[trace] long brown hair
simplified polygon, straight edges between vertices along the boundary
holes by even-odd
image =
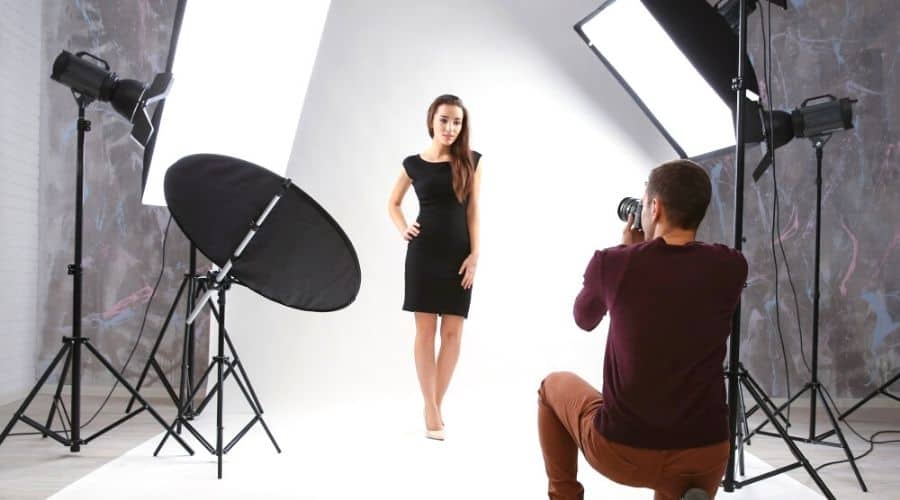
[[[474,163],[472,153],[469,146],[469,113],[459,97],[450,94],[446,94],[437,97],[429,107],[427,117],[427,126],[430,137],[434,138],[433,120],[438,108],[442,105],[450,105],[459,107],[463,112],[463,117],[461,129],[450,149],[451,159],[452,184],[455,195],[461,204],[466,199],[471,191],[474,174]]]

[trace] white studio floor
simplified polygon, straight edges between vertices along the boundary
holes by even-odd
[[[284,452],[277,454],[260,426],[254,427],[224,458],[224,479],[216,480],[216,459],[185,433],[197,453],[191,457],[170,440],[159,457],[151,456],[160,438],[153,438],[61,490],[51,499],[148,499],[213,498],[220,499],[281,498],[323,500],[369,498],[415,499],[546,499],[546,482],[536,431],[534,405],[520,408],[521,419],[467,411],[447,417],[448,440],[440,443],[423,438],[417,403],[410,401],[400,405],[343,405],[314,411],[267,410],[265,418]],[[718,497],[736,500],[777,499],[807,500],[824,497],[784,474]],[[585,499],[651,499],[651,490],[624,487],[606,480],[582,462],[580,478],[586,489]],[[214,445],[215,408],[212,404],[194,423]],[[225,420],[226,443],[250,418],[248,414],[228,413]],[[772,468],[748,453],[748,474],[754,475]]]

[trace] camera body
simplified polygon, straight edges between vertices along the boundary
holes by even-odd
[[[617,209],[617,214],[620,220],[624,222],[627,222],[629,215],[634,215],[634,220],[632,226],[633,230],[642,230],[641,223],[642,201],[641,199],[629,197],[625,197],[620,202]]]

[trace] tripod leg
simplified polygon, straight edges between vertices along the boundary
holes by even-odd
[[[859,408],[879,394],[884,394],[894,399],[898,399],[890,394],[885,392],[885,389],[891,385],[899,379],[900,379],[900,371],[895,376],[864,398],[858,402],[848,410],[844,412],[839,416],[839,420],[843,420]]]
[[[66,356],[66,357],[53,398],[45,427],[48,429],[52,429],[52,423],[54,416],[57,412],[58,406],[61,400],[61,395],[62,391],[70,365],[72,354],[70,350]],[[47,433],[42,433],[43,438],[47,437]]]
[[[193,401],[193,400],[203,387],[207,380],[211,372],[216,365],[216,363],[214,362],[208,366],[203,375],[198,382],[191,392],[190,395],[184,403],[183,407],[186,409],[188,408],[188,402]],[[200,410],[197,410],[197,414],[199,414]],[[212,391],[209,392],[212,394]]]
[[[203,411],[216,395],[219,389],[220,385],[218,381],[217,380],[206,396],[197,407],[196,411],[199,413]],[[223,381],[227,380],[232,374],[234,370],[232,366],[229,365],[228,369],[225,370],[224,374]]]
[[[71,427],[71,418],[68,413],[64,403],[61,399],[59,405],[62,411],[62,414],[59,419],[61,425],[63,429],[63,433],[65,434],[67,439],[69,439],[69,431]],[[52,429],[49,425],[47,429]]]
[[[746,406],[744,400],[743,388],[739,385],[739,398],[738,396],[739,411],[741,414],[741,422],[738,427],[736,436],[737,438],[738,465],[741,477],[746,475],[744,449],[746,444],[749,444],[749,428],[747,422]]]
[[[182,406],[186,419],[189,420],[200,414],[201,410],[195,408],[194,401],[200,389],[205,383],[213,367],[212,363],[197,382],[195,387],[194,377],[195,351],[194,346],[196,321],[191,323],[185,322],[184,341],[182,360],[185,371],[185,388],[189,396],[182,400]],[[189,285],[188,306],[187,310],[190,311],[194,309],[197,299],[208,291],[205,279],[196,276]],[[192,245],[192,263],[194,258],[194,250]],[[191,269],[195,269],[195,264],[191,264]]]
[[[825,394],[822,394],[822,406],[824,407],[847,458],[863,492],[867,492],[868,490],[857,466],[856,461],[840,427],[834,413],[825,397]],[[818,385],[816,391],[822,391],[821,385]]]
[[[260,402],[244,369],[237,352],[226,330],[225,334],[225,338],[233,359],[233,364],[239,371],[245,381],[250,394],[252,397],[255,404],[258,409],[260,414],[265,413]]]
[[[179,403],[178,396],[175,392],[168,379],[156,360],[154,358],[151,363],[156,373],[170,398],[177,406]]]
[[[797,392],[792,398],[788,400],[780,406],[774,409],[774,415],[781,416],[781,412],[788,407],[808,390],[812,390],[813,385],[807,384],[804,388]],[[749,435],[751,436],[758,433],[767,425],[772,421],[767,417],[761,424],[757,425]],[[747,387],[753,386],[754,390],[758,393],[763,392],[760,388],[754,384],[751,384]],[[769,403],[773,409],[775,404],[769,400]],[[785,422],[785,427],[789,427],[789,422]]]
[[[137,391],[93,346],[90,342],[85,341],[84,345],[95,358],[103,364],[106,369],[118,380],[120,384],[128,390],[164,428],[171,432],[167,424],[162,418],[141,395]],[[174,439],[176,439],[189,454],[194,455],[193,450],[182,440],[180,436],[173,434]]]
[[[209,453],[215,454],[215,448],[188,422],[182,417],[180,423],[188,430]],[[153,454],[153,456],[158,456],[158,455],[168,438],[170,434],[173,434],[172,430],[179,422],[176,421],[169,427],[170,431],[165,434],[158,445]]]
[[[53,371],[64,355],[68,355],[71,349],[71,345],[67,342],[61,349],[42,375],[36,384],[21,405],[16,411],[11,419],[0,435],[0,443],[1,445],[16,423],[23,414],[46,381],[49,376]]]
[[[177,407],[177,427],[176,432],[181,434],[182,428],[182,421],[186,412],[185,408],[189,406],[185,404],[185,399],[190,391],[191,382],[188,378],[188,369],[189,343],[191,340],[189,334],[191,326],[186,323],[183,337],[182,350],[182,356],[180,369],[179,388]],[[193,275],[191,281],[188,287],[188,294],[189,300],[188,309],[190,309],[193,301],[191,300],[194,290]]]
[[[249,405],[254,412],[257,418],[262,425],[270,440],[278,453],[281,453],[281,450],[264,420],[262,416],[262,412],[260,408],[254,404],[254,402],[241,380],[241,377],[236,373],[234,377],[235,381],[237,382]],[[229,447],[233,445],[233,442]]]
[[[738,396],[739,408],[742,416],[741,423],[742,429],[742,433],[747,445],[751,444],[750,439],[751,438],[750,433],[748,418],[743,387],[739,385],[739,398]]]
[[[244,378],[255,403],[262,414],[263,412],[262,406],[244,370],[239,358],[236,350],[226,330],[224,329],[225,339],[233,358],[234,362],[234,366],[229,365],[229,369],[226,373],[226,380],[235,367],[240,371]],[[214,317],[218,320],[219,316],[215,306],[211,306],[211,310]],[[199,408],[199,412],[208,404],[208,400],[202,402]]]
[[[760,394],[765,402],[772,408],[776,408],[776,404],[771,400],[763,389],[749,373],[745,368],[741,367],[744,376],[748,383],[752,384],[756,390],[758,394]],[[781,418],[786,427],[790,427],[790,420],[781,411],[787,407],[789,412],[790,403],[797,399],[793,397],[785,404],[777,408],[776,415]]]
[[[152,349],[149,356],[148,361],[145,365],[139,378],[136,387],[136,391],[140,391],[143,385],[145,379],[149,371],[151,363],[155,361],[155,356],[167,329],[187,282],[187,276],[182,281],[182,282],[170,308]],[[132,395],[126,408],[125,412],[130,413],[136,398]]]

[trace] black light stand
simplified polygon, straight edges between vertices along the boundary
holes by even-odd
[[[232,374],[242,377],[237,381],[246,385],[247,392],[252,399],[252,403],[258,409],[260,414],[264,413],[262,405],[252,385],[242,362],[226,329],[223,326],[224,339],[231,354],[229,369],[225,371],[224,379],[227,380]],[[218,385],[216,383],[197,407],[193,407],[193,399],[188,399],[185,403],[186,414],[195,416],[200,414],[215,395]],[[212,272],[198,278],[198,293],[205,293],[211,290],[207,283],[215,283],[215,276]],[[186,389],[196,396],[197,390],[201,387],[209,373],[207,371],[192,390],[189,384]],[[210,301],[210,307],[213,318],[224,323],[215,304]],[[241,284],[237,279],[231,276],[230,282]],[[190,325],[195,324],[195,319],[191,319]],[[211,289],[216,289],[215,284]]]
[[[736,489],[802,466],[827,498],[836,499],[808,460],[799,449],[776,418],[776,411],[770,406],[765,395],[740,362],[740,338],[741,310],[739,301],[734,314],[732,324],[732,331],[729,342],[729,359],[726,375],[728,379],[728,399],[730,434],[730,452],[723,485],[725,492],[732,492]],[[738,415],[739,406],[743,406],[739,399],[743,390],[747,391],[767,417],[797,461],[791,464],[739,482],[735,477],[736,453],[738,450],[737,439],[742,433],[740,427],[742,423]],[[745,74],[745,62],[747,51],[747,24],[748,0],[739,0],[739,22],[738,73],[733,82],[733,88],[737,94],[736,112],[735,183],[734,248],[740,252],[743,242],[743,201],[745,153],[745,101],[746,97]]]
[[[193,366],[187,366],[188,359],[194,360],[193,349],[193,332],[195,321],[186,322],[186,327],[190,327],[190,333],[186,335],[184,349],[185,355],[182,366],[182,381],[177,398],[173,395],[173,402],[177,405],[178,411],[175,421],[175,432],[180,434],[183,426],[211,452],[215,454],[215,449],[202,436],[190,422],[204,410],[216,394],[219,384],[214,385],[201,402],[195,407],[194,402],[206,382],[212,368],[208,368],[201,378],[193,386]],[[235,347],[228,334],[227,329],[223,329],[225,341],[231,354],[231,358],[224,358],[229,367],[224,376],[225,381],[234,373],[237,382],[248,398],[248,404],[261,416],[264,412],[262,405],[252,385]],[[191,292],[195,299],[199,293],[204,293],[210,290],[206,283],[215,281],[215,274],[197,275],[188,286],[197,287]],[[215,305],[210,303],[211,309],[214,319],[221,321],[219,313]],[[165,436],[155,451],[154,456],[159,453],[167,437]],[[187,311],[193,311],[194,299]],[[157,368],[157,372],[162,377],[161,373]],[[232,276],[231,281],[236,282]]]
[[[194,379],[195,348],[195,325],[193,322],[185,325],[185,336],[183,344],[182,372],[180,382],[178,409],[184,408],[186,414],[186,418],[191,419],[194,415],[193,400],[189,398],[185,400],[187,394]],[[191,241],[189,256],[189,269],[190,279],[188,287],[188,297],[185,312],[190,311],[194,306],[197,293],[196,247]]]
[[[809,429],[808,437],[791,436],[791,439],[811,444],[818,444],[842,448],[863,492],[867,491],[866,485],[859,471],[852,453],[840,428],[838,420],[835,415],[836,411],[832,409],[826,396],[825,390],[818,378],[819,313],[820,291],[821,212],[822,162],[824,146],[831,137],[831,133],[810,137],[815,150],[816,162],[816,213],[815,236],[814,285],[812,330],[812,353],[811,380],[797,393],[777,409],[778,414],[806,392],[810,391],[810,406]],[[823,406],[832,425],[832,430],[816,435],[816,420],[817,398],[821,398]],[[771,432],[760,430],[769,423],[767,419],[753,431],[763,435],[773,435]],[[839,443],[830,442],[825,439],[833,434],[837,436]]]
[[[72,452],[80,452],[80,447],[146,410],[164,427],[168,428],[166,422],[111,364],[90,343],[81,333],[82,279],[82,243],[84,164],[84,135],[90,128],[90,122],[85,119],[85,109],[94,100],[90,96],[72,91],[78,105],[75,220],[74,263],[68,266],[68,274],[73,276],[73,312],[72,337],[62,337],[63,346],[49,365],[0,435],[0,445],[19,420],[39,431],[44,437],[50,437],[61,444],[69,447]],[[141,407],[86,438],[81,438],[81,389],[82,347],[86,348],[106,369],[121,384],[141,403]],[[66,360],[55,394],[47,425],[42,425],[24,414],[36,395],[64,356]],[[71,369],[71,411],[69,427],[72,431],[64,436],[50,428],[57,406],[61,401],[61,391],[70,365]],[[180,437],[175,436],[180,445],[193,456],[193,451]]]
[[[211,271],[206,280],[207,289],[188,316],[186,324],[193,324],[207,302],[211,302],[212,295],[217,294],[217,307],[213,307],[213,314],[218,324],[217,354],[197,384],[186,399],[182,399],[183,407],[179,409],[179,414],[159,444],[153,455],[157,455],[170,435],[178,437],[174,431],[177,424],[181,424],[211,453],[217,456],[217,475],[220,480],[223,474],[223,457],[257,422],[261,424],[277,452],[281,453],[280,448],[262,416],[262,410],[249,382],[225,328],[225,317],[226,293],[232,283],[239,283],[231,274],[232,264],[238,260],[265,220],[291,185],[290,179],[284,179],[281,189],[268,203],[224,266],[214,275]],[[186,407],[205,385],[207,379],[214,368],[217,369],[217,382],[200,406],[200,411],[215,395],[217,402],[216,429],[216,443],[215,448],[200,434],[192,424],[182,417]],[[223,440],[223,407],[224,381],[232,374],[255,416],[226,445]],[[235,360],[225,356],[225,345],[227,341]]]

